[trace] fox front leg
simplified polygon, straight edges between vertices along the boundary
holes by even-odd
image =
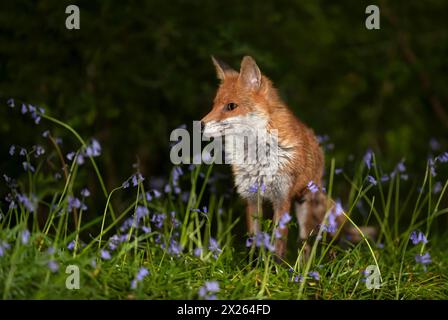
[[[279,237],[275,239],[275,249],[276,255],[280,258],[284,258],[286,252],[287,246],[288,229],[286,225],[280,229],[279,222],[283,215],[287,214],[290,209],[290,203],[289,199],[284,201],[279,204],[274,206],[274,225],[278,227]]]
[[[252,236],[256,234],[256,233],[260,231],[260,224],[261,212],[259,212],[259,209],[257,203],[253,201],[248,201],[246,211],[247,227],[249,235]]]

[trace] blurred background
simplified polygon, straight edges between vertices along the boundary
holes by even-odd
[[[367,148],[373,149],[384,167],[390,170],[404,157],[409,171],[424,173],[427,157],[446,151],[448,140],[448,96],[447,89],[448,53],[447,2],[442,0],[418,1],[337,1],[166,1],[38,1],[2,1],[0,8],[0,147],[0,173],[7,172],[16,178],[24,173],[20,165],[9,160],[8,149],[11,144],[29,146],[39,139],[41,132],[50,127],[53,135],[63,138],[65,153],[78,146],[70,134],[62,129],[44,122],[37,126],[18,112],[6,107],[6,100],[11,97],[47,108],[47,113],[70,124],[84,137],[94,137],[101,142],[103,155],[98,160],[109,190],[123,182],[134,170],[132,166],[138,158],[143,175],[150,177],[167,176],[171,167],[169,133],[177,127],[202,118],[209,111],[218,83],[209,56],[213,54],[237,69],[243,55],[253,55],[264,74],[271,78],[283,98],[299,117],[324,138],[327,158],[335,157],[339,167],[350,167],[350,162],[362,159]],[[81,12],[81,30],[66,30],[65,25],[65,7],[70,4],[78,5]],[[365,8],[370,4],[377,4],[381,11],[381,30],[367,30],[365,26]]]

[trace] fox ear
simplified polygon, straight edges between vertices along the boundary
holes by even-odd
[[[261,87],[261,73],[254,59],[249,56],[245,56],[241,62],[241,66],[239,78],[240,83],[244,86],[257,90]]]
[[[225,79],[226,75],[226,73],[236,73],[236,71],[234,70],[228,65],[222,61],[218,59],[216,59],[212,54],[211,58],[214,65],[216,69],[217,77],[222,81]]]

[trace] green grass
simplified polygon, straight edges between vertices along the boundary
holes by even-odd
[[[122,185],[108,192],[94,157],[87,157],[92,166],[78,166],[75,161],[67,163],[62,151],[50,134],[48,144],[54,147],[44,155],[67,168],[61,180],[53,181],[45,167],[47,161],[42,157],[35,159],[32,151],[25,156],[37,169],[15,185],[10,183],[11,193],[18,207],[1,211],[0,232],[0,292],[2,299],[199,299],[198,290],[207,281],[218,281],[221,290],[216,294],[219,299],[446,299],[448,295],[448,238],[446,233],[436,232],[434,226],[448,211],[442,204],[446,203],[447,179],[440,192],[434,194],[429,165],[419,181],[406,181],[408,188],[403,188],[403,181],[398,173],[388,183],[369,184],[366,180],[367,173],[378,179],[383,175],[375,158],[369,173],[362,162],[351,176],[334,174],[335,163],[331,160],[330,182],[327,188],[330,194],[337,194],[333,188],[334,180],[345,184],[350,190],[344,205],[347,214],[357,221],[361,218],[356,209],[360,201],[367,205],[368,215],[360,222],[379,225],[379,236],[376,242],[366,239],[356,244],[338,245],[324,236],[322,241],[310,240],[313,250],[308,263],[301,263],[302,245],[296,244],[292,237],[297,227],[294,218],[290,225],[292,231],[287,259],[282,263],[275,262],[273,254],[264,248],[245,248],[244,216],[233,198],[230,207],[226,206],[223,195],[207,193],[208,180],[213,170],[212,166],[197,166],[191,171],[184,167],[181,183],[191,188],[187,202],[172,192],[165,193],[150,200],[146,198],[146,181],[139,181],[134,188],[131,177],[129,188],[124,189]],[[103,193],[82,199],[77,179],[83,170],[95,175]],[[368,290],[364,281],[363,271],[370,265],[378,265],[382,281],[380,289]],[[69,196],[74,196],[87,203],[100,203],[104,210],[98,214],[79,208],[69,210]],[[75,264],[80,270],[80,289],[72,290],[66,289],[66,268]],[[42,114],[46,120],[69,130],[81,144],[77,154],[84,152],[88,144],[69,125]],[[413,245],[408,239],[412,230],[421,230],[428,237],[429,243]],[[149,211],[138,224],[120,232],[120,227],[126,219],[136,219],[136,212],[144,212],[145,207]],[[432,262],[425,267],[415,261],[415,255],[430,252]],[[132,289],[131,283],[142,266],[150,273]],[[33,200],[34,210],[30,210],[17,200],[17,194],[22,194]],[[110,238],[115,234],[127,239],[110,251]],[[155,213],[165,213],[166,218],[159,229],[152,220]],[[311,271],[319,272],[320,280],[307,276],[300,282],[291,281],[297,276],[306,275]],[[211,237],[218,241],[220,249],[215,255],[208,249]],[[172,252],[171,238],[183,247],[180,253]],[[271,234],[274,227],[267,218],[263,223],[263,229]],[[121,202],[122,210],[111,207],[115,198]],[[101,257],[101,250],[108,250],[111,256],[108,260]],[[25,230],[30,230],[30,238],[23,242],[22,235]],[[191,210],[207,206],[207,213]],[[51,270],[48,263],[57,264],[59,270]],[[141,226],[151,227],[151,232],[145,233]],[[76,250],[66,248],[73,240]],[[194,254],[196,248],[203,248],[199,256]],[[171,175],[170,181],[172,188],[176,184]],[[417,192],[417,186],[422,186],[422,192]],[[130,199],[125,203],[123,193]]]

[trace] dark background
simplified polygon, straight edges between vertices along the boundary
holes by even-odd
[[[264,73],[273,80],[283,98],[299,117],[321,135],[327,134],[334,147],[327,151],[327,160],[335,156],[339,166],[350,167],[350,159],[360,160],[368,146],[376,152],[385,170],[391,170],[400,159],[405,158],[409,171],[424,173],[427,156],[441,153],[448,144],[448,96],[447,91],[448,53],[447,2],[442,0],[422,1],[252,1],[36,1],[2,1],[0,13],[0,94],[2,101],[0,108],[0,172],[18,176],[23,172],[20,165],[9,160],[8,150],[11,143],[30,147],[44,129],[51,128],[54,134],[63,138],[65,152],[76,146],[75,141],[66,131],[44,122],[39,127],[4,105],[7,98],[12,97],[45,107],[48,113],[70,124],[85,137],[96,137],[103,145],[103,155],[99,161],[108,189],[121,184],[133,171],[132,165],[138,157],[142,171],[147,176],[166,176],[171,166],[169,159],[169,133],[179,125],[201,119],[209,110],[218,82],[209,56],[213,54],[238,69],[241,58],[248,54],[253,56]],[[365,9],[368,4],[377,4],[381,11],[381,30],[365,29]],[[81,30],[67,30],[65,26],[67,4],[77,4],[81,11]],[[430,150],[430,138],[436,138],[441,145],[440,150]]]

